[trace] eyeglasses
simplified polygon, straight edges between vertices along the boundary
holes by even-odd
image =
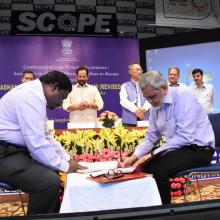
[[[104,177],[109,180],[116,179],[124,176],[124,175],[121,170],[114,171],[116,170],[113,169],[109,169],[107,174],[103,174],[103,178]]]
[[[123,177],[124,175],[122,171],[123,170],[118,169],[114,170],[115,169],[109,169],[107,173],[99,175],[95,176],[97,175],[92,176],[94,175],[90,174],[90,177],[94,178],[98,177],[102,177],[108,180],[111,180]]]

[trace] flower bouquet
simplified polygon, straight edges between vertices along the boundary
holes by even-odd
[[[102,122],[103,127],[110,128],[112,128],[114,125],[115,121],[119,120],[118,119],[118,117],[114,112],[106,111],[102,113],[101,113],[99,117],[98,116],[98,120]]]
[[[170,178],[169,181],[171,185],[171,197],[177,197],[184,196],[186,191],[187,194],[190,194],[192,192],[196,193],[195,192],[197,188],[197,186],[196,182],[191,182],[189,178],[187,177],[179,177],[175,178]],[[188,188],[187,186],[188,184]]]

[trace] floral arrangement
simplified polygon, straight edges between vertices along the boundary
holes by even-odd
[[[120,149],[124,152],[130,151],[134,151],[135,147],[141,142],[145,135],[146,131],[145,129],[141,130],[135,130],[137,129],[129,130],[121,126],[117,126],[113,129],[107,128],[100,129],[100,131],[88,130],[78,130],[74,133],[68,131],[64,131],[61,135],[54,135],[56,140],[60,142],[65,149],[73,155],[82,155],[89,154],[93,155],[98,153],[101,154],[103,153],[103,150],[107,151],[106,149],[110,150],[112,156],[114,151],[119,151]]]
[[[110,128],[114,126],[115,120],[116,122],[119,118],[114,112],[106,111],[102,113],[101,113],[99,117],[98,116],[98,121],[102,121],[103,125],[102,123],[103,127]]]
[[[177,197],[184,196],[186,191],[187,194],[190,194],[192,192],[196,193],[195,192],[197,188],[197,186],[196,182],[192,182],[187,176],[184,177],[170,178],[169,181],[171,185],[171,197]],[[186,190],[186,188],[187,184],[188,186]]]
[[[75,159],[78,163],[80,161],[87,162],[98,162],[109,161],[116,160],[120,158],[120,151],[118,150],[111,150],[107,148],[105,150],[104,148],[101,152],[97,152],[93,154],[85,153],[79,155],[75,155]],[[122,152],[122,157],[128,156],[131,152],[131,151],[127,150],[129,151]]]

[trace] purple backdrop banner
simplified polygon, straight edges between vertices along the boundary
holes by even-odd
[[[8,91],[20,83],[21,77],[21,73],[25,70],[31,70],[36,74],[37,78],[51,70],[57,70],[65,72],[70,78],[74,85],[75,81],[75,70],[81,65],[86,65],[90,72],[89,83],[97,86],[101,94],[104,101],[104,110],[110,110],[121,116],[121,107],[119,101],[119,92],[121,84],[129,79],[128,69],[127,68],[130,63],[134,61],[139,61],[138,41],[134,39],[102,38],[59,37],[31,36],[0,36],[0,64],[1,68],[0,81],[0,97]],[[55,120],[55,128],[65,128],[68,121],[68,113],[61,108],[53,111],[48,110],[48,118]]]

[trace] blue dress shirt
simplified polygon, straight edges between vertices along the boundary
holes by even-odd
[[[168,151],[179,148],[189,145],[193,144],[197,144],[199,146],[209,146],[214,148],[215,144],[214,133],[207,114],[195,97],[191,93],[189,90],[185,89],[168,87],[168,90],[163,102],[161,109],[156,109],[152,107],[150,114],[149,127],[146,134],[144,139],[137,147],[134,153],[138,158],[146,154],[153,148],[155,143],[157,143],[161,135],[163,136],[166,142],[165,144],[155,150],[154,153],[157,153],[161,151],[168,150]]]

